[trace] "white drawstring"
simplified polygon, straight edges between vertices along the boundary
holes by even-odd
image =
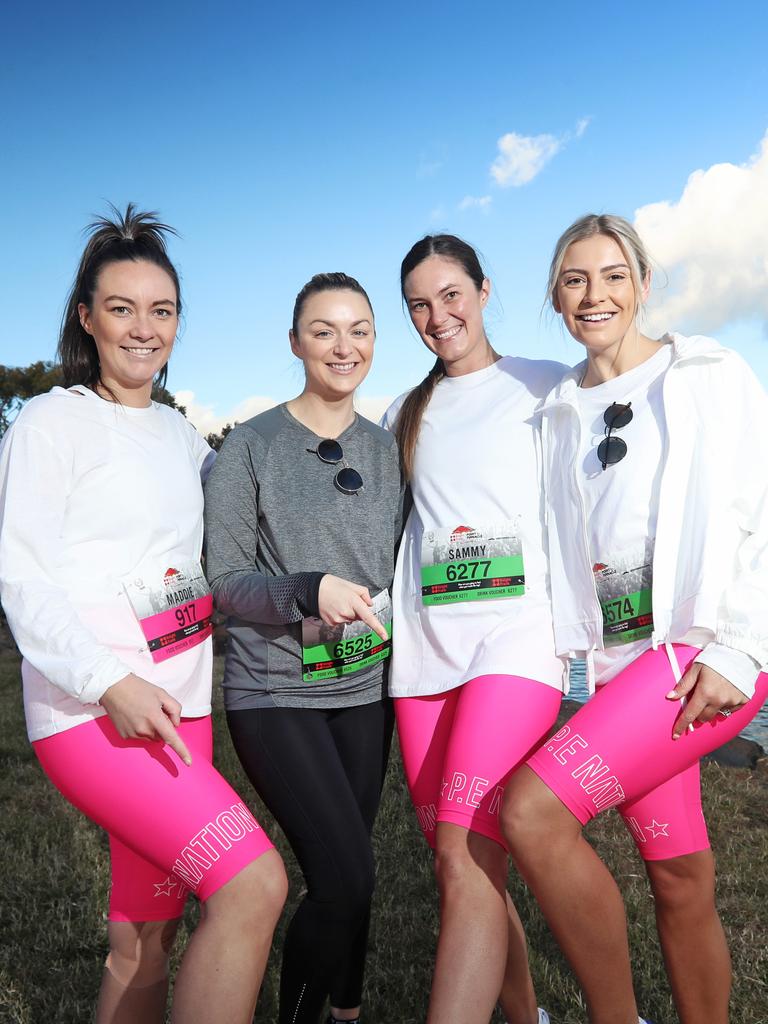
[[[682,678],[682,672],[680,668],[676,653],[673,646],[669,641],[665,641],[664,645],[676,684],[680,682]],[[687,705],[687,699],[683,695],[680,700],[680,707],[684,710]],[[688,731],[694,731],[693,723],[688,723]]]
[[[586,673],[588,692],[591,695],[595,693],[596,687],[596,676],[594,662],[594,647],[586,653]]]
[[[664,645],[672,670],[676,684],[680,682],[682,674],[674,648],[669,641],[665,641]],[[682,698],[683,703],[686,698]]]

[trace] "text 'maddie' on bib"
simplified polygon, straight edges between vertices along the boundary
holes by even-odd
[[[473,526],[459,524],[451,528],[439,528],[425,531],[422,538],[421,557],[421,581],[422,603],[426,605],[516,597],[525,593],[525,578],[521,539],[516,521],[508,521],[494,526],[481,525]]]
[[[199,562],[178,562],[162,568],[152,567],[123,580],[123,586],[146,639],[149,652],[154,662],[161,662],[200,644],[211,635],[213,604],[210,590]]]

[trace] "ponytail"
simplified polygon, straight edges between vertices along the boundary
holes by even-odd
[[[57,356],[62,367],[64,387],[69,388],[78,383],[94,389],[101,383],[101,372],[97,349],[94,340],[82,327],[78,310],[79,304],[91,308],[100,272],[107,264],[125,261],[149,261],[167,272],[173,281],[176,291],[176,312],[181,314],[181,294],[178,274],[167,253],[166,236],[178,234],[174,229],[158,220],[156,213],[139,211],[133,203],[128,203],[124,215],[112,205],[113,218],[99,217],[86,228],[89,237],[67,300],[59,337]],[[167,379],[167,365],[156,376],[155,387],[164,387]]]
[[[398,415],[394,430],[398,442],[404,474],[407,480],[412,479],[415,451],[423,415],[437,383],[446,375],[442,361],[439,357],[427,375],[418,386],[413,389],[403,403]]]
[[[402,261],[400,274],[401,294],[405,303],[405,283],[408,276],[421,262],[432,256],[439,256],[457,263],[469,276],[478,290],[482,287],[485,277],[477,252],[464,240],[450,234],[426,235],[414,244]],[[439,357],[426,377],[406,398],[399,412],[394,431],[400,449],[402,465],[406,479],[411,479],[416,446],[422,418],[435,387],[445,375],[445,368]]]

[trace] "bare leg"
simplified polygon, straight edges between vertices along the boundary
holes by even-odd
[[[510,895],[506,892],[506,899],[508,926],[508,949],[505,971],[501,993],[498,1001],[507,1021],[511,1024],[526,1023],[537,1020],[537,1001],[528,965],[528,957],[526,940],[522,924]]]
[[[109,922],[108,929],[110,949],[102,979],[96,1013],[96,1024],[134,1024],[137,1020],[145,1024],[164,1024],[168,985],[168,958],[180,922],[176,920],[156,922]]]
[[[731,981],[731,962],[724,932],[715,906],[714,891],[714,859],[710,850],[695,853],[666,860],[645,862],[654,894],[657,926],[676,1008],[682,1024],[698,1024],[705,1020],[710,1024],[727,1024]]]
[[[352,1009],[337,1008],[332,1006],[330,1008],[331,1015],[337,1020],[342,1021],[357,1021],[360,1015],[361,1007],[359,1006]]]
[[[585,995],[591,1024],[637,1024],[637,1011],[632,985],[625,914],[621,895],[611,875],[583,836],[580,823],[528,766],[523,766],[511,779],[506,789],[502,814],[502,828],[521,874],[532,890],[553,933],[575,972]]]
[[[442,822],[437,827],[435,866],[441,902],[441,923],[427,1024],[472,1024],[489,1020],[502,988],[507,963],[509,926],[506,887],[508,859],[505,850],[494,841],[453,824]],[[517,1005],[509,1006],[515,1016],[510,1017],[511,1024],[534,1024],[537,1014],[531,986],[531,1004],[521,1010]],[[521,990],[526,993],[529,983],[524,942],[516,941],[515,958],[522,956],[522,963],[515,962],[513,975],[524,979]]]
[[[275,850],[269,850],[246,867],[205,902],[202,908],[201,920],[190,941],[175,983],[172,1016],[173,1024],[251,1024],[256,1002],[270,948],[273,931],[287,896],[287,881],[281,858]]]

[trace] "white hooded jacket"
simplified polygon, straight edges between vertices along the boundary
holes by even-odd
[[[673,334],[668,339],[674,346],[672,361],[663,381],[663,400],[668,436],[661,481],[652,588],[654,626],[653,645],[681,640],[693,631],[704,639],[705,649],[699,659],[721,672],[718,650],[726,648],[749,657],[754,664],[733,681],[751,698],[758,673],[768,664],[768,396],[740,355],[705,337]],[[603,646],[602,615],[594,584],[585,525],[584,503],[575,469],[581,431],[575,395],[585,369],[585,363],[574,368],[555,388],[541,409],[554,628],[557,653],[586,656]]]

